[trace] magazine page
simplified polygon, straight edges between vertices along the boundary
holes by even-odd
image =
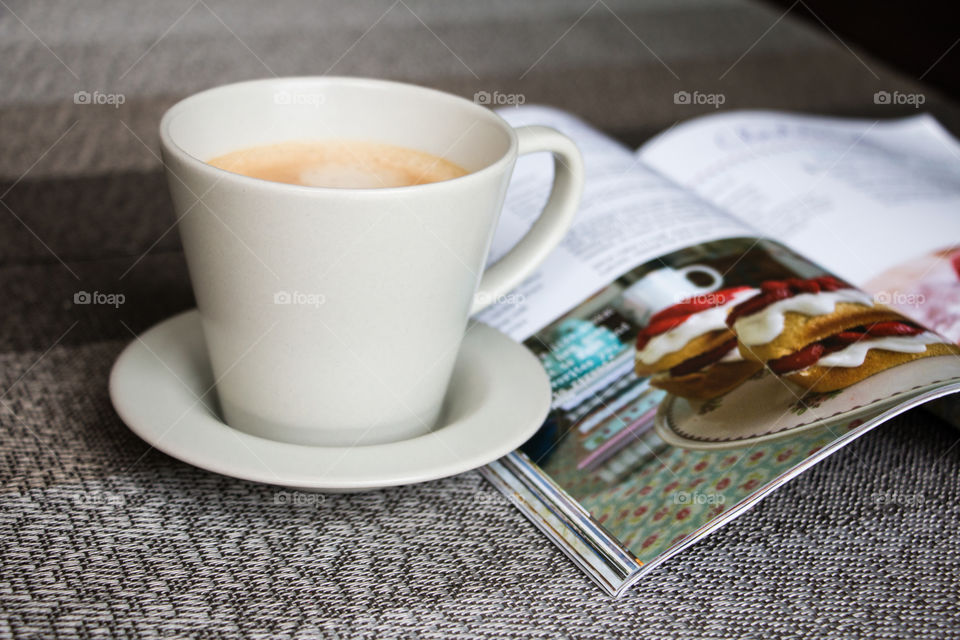
[[[596,540],[593,576],[612,593],[619,593],[642,574],[746,509],[785,481],[901,410],[960,389],[960,349],[840,281],[783,245],[769,240],[748,237],[719,239],[674,251],[633,268],[523,342],[540,358],[552,381],[553,400],[550,418],[534,438],[491,471],[541,527],[584,566],[591,555],[583,540]],[[535,486],[526,494],[515,475],[544,476],[585,513],[581,519],[564,499]],[[625,548],[637,561],[615,581],[609,558]],[[794,304],[811,312],[808,324],[786,317]],[[747,305],[767,295],[766,305]],[[741,307],[740,320],[726,322]]]
[[[539,357],[552,382],[552,412],[540,431],[518,452],[486,468],[485,474],[580,566],[610,593],[620,593],[642,574],[732,518],[797,473],[906,407],[960,389],[960,349],[849,285],[787,246],[727,222],[724,215],[625,155],[622,148],[575,119],[553,111],[528,108],[506,115],[516,124],[537,122],[557,127],[573,137],[586,153],[588,197],[573,232],[588,230],[575,246],[518,290],[525,299],[506,301],[478,319],[507,329]],[[539,205],[539,197],[526,197],[537,181],[548,181],[550,165],[531,165],[519,170],[508,200],[507,228]],[[505,251],[520,233],[510,230],[498,237],[498,248]],[[662,214],[662,200],[668,199],[677,216]],[[612,228],[599,222],[612,215],[623,226]],[[811,323],[800,323],[791,311],[802,310]],[[689,241],[675,240],[673,229],[682,229]],[[698,222],[685,228],[677,219]],[[631,228],[632,216],[645,222]],[[624,252],[642,246],[631,258]]]
[[[755,234],[753,230],[638,162],[632,151],[570,115],[555,109],[533,105],[501,109],[498,113],[515,126],[535,124],[556,127],[576,141],[584,157],[586,180],[581,206],[570,232],[545,263],[513,292],[479,314],[476,318],[521,341],[626,271],[671,249],[719,238]],[[518,160],[491,249],[490,262],[495,262],[526,232],[546,202],[554,168],[548,153],[525,155]]]
[[[647,143],[636,154],[645,163],[769,236],[782,242],[954,340],[960,342],[960,206],[960,145],[930,114],[888,121],[839,119],[768,112],[735,112],[703,117],[678,126]]]

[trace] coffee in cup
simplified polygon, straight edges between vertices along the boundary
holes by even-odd
[[[333,188],[393,188],[433,183],[463,176],[468,171],[448,160],[423,151],[382,143],[359,140],[321,140],[317,141],[288,141],[233,151],[209,160],[211,165],[231,172],[259,179],[296,185]]]

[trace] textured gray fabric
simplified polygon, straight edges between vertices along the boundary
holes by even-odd
[[[922,412],[912,412],[864,438],[791,484],[739,521],[666,565],[618,601],[605,596],[476,474],[365,495],[312,497],[208,474],[151,450],[118,421],[105,389],[110,365],[132,334],[194,304],[157,157],[155,126],[163,110],[181,96],[213,84],[259,76],[332,72],[402,78],[461,93],[495,90],[566,108],[633,143],[705,109],[673,103],[674,91],[724,92],[725,108],[764,107],[883,117],[910,112],[872,102],[875,90],[925,91],[928,107],[956,132],[960,119],[956,108],[869,58],[764,6],[729,2],[641,2],[474,3],[366,2],[352,3],[191,1],[163,3],[6,2],[0,10],[0,140],[0,301],[0,479],[0,637],[500,638],[505,637],[956,637],[960,632],[960,550],[960,448],[956,431]],[[124,293],[121,307],[72,304],[76,291]],[[123,93],[122,107],[74,104],[75,91]]]

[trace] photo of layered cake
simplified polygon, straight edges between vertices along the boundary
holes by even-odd
[[[652,385],[680,397],[701,400],[717,397],[737,386],[762,368],[763,363],[743,357],[738,350],[737,336],[726,324],[727,315],[733,307],[759,294],[759,290],[745,285],[720,290],[688,298],[653,315],[645,328],[639,332],[636,343],[636,373],[640,376],[650,376]]]
[[[725,322],[737,337],[739,353],[747,360],[765,365],[774,373],[811,391],[826,392],[848,387],[877,373],[917,359],[960,353],[956,345],[946,343],[942,337],[918,325],[891,308],[877,304],[866,294],[831,275],[808,279],[793,278],[762,283],[758,294],[733,306]]]

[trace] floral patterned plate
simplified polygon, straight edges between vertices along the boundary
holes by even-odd
[[[946,394],[960,391],[960,358],[953,356],[941,356],[914,361],[879,373],[848,388],[827,393],[812,393],[763,370],[726,395],[707,401],[694,401],[670,395],[660,405],[655,424],[657,432],[666,443],[691,449],[720,449],[737,447],[781,438],[807,430],[836,428],[840,435],[843,426],[853,420],[875,415],[897,406],[909,407]]]

